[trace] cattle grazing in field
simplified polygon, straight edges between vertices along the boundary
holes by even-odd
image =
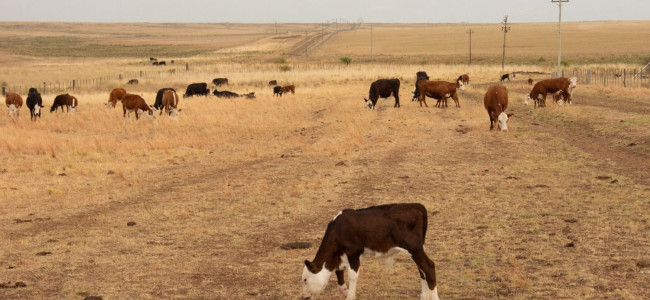
[[[209,95],[210,91],[207,88],[207,84],[205,83],[193,83],[189,85],[188,84],[185,94],[182,96],[185,98],[197,95],[205,96]]]
[[[42,98],[39,92],[34,88],[30,88],[29,91],[26,101],[26,104],[30,110],[30,112],[31,120],[36,121],[36,119],[41,117],[40,109],[45,106],[42,105]]]
[[[295,94],[295,86],[293,85],[287,85],[282,87],[282,94],[291,92],[293,94]]]
[[[163,107],[163,93],[166,91],[170,90],[176,92],[175,89],[171,88],[162,88],[157,91],[157,92],[155,100],[153,107],[156,110],[161,110]]]
[[[123,106],[123,115],[126,119],[128,113],[129,120],[131,117],[131,113],[134,112],[136,116],[137,121],[142,114],[146,114],[151,117],[155,117],[153,110],[151,108],[145,101],[141,96],[132,94],[126,94],[121,101]]]
[[[212,82],[215,86],[219,87],[224,84],[227,85],[229,85],[228,79],[226,78],[214,78],[212,81]]]
[[[457,106],[455,107],[460,107],[457,92],[458,89],[464,90],[465,86],[463,85],[462,80],[459,79],[457,82],[435,81],[430,81],[424,80],[419,82],[420,97],[419,98],[421,108],[423,102],[427,108],[426,97],[433,98],[437,100],[436,107],[447,107],[447,99],[452,98]]]
[[[282,87],[280,86],[274,86],[273,91],[273,95],[276,96],[282,96]]]
[[[115,88],[110,92],[109,97],[109,99],[105,106],[108,108],[114,108],[116,105],[118,101],[122,101],[122,100],[126,94],[126,90],[123,88]]]
[[[162,101],[163,106],[165,111],[170,117],[175,118],[181,110],[182,109],[178,109],[179,98],[177,94],[174,89],[170,89],[163,92]],[[162,115],[162,108],[160,111],[160,115]]]
[[[535,107],[539,106],[541,107],[546,106],[546,99],[548,94],[559,94],[567,104],[571,104],[571,98],[573,91],[577,84],[577,78],[575,77],[568,78],[564,77],[556,78],[542,80],[536,83],[525,100],[526,105],[530,101],[534,101]]]
[[[529,85],[532,85],[534,81],[533,80],[532,78],[529,78],[527,82],[528,82]]]
[[[400,80],[395,78],[393,79],[380,79],[373,82],[370,87],[369,92],[369,99],[364,98],[365,103],[368,105],[369,109],[373,110],[374,109],[379,98],[387,98],[392,95],[395,99],[394,107],[399,108],[400,106],[399,100],[399,96]]]
[[[276,86],[277,84],[277,80],[272,80],[268,82],[268,85],[271,86]]]
[[[170,63],[170,64],[174,64],[175,62],[175,60],[171,60]]]
[[[417,266],[421,280],[421,299],[430,300],[438,300],[435,269],[434,262],[429,258],[424,250],[428,221],[427,211],[423,205],[416,203],[401,203],[375,206],[357,210],[347,209],[342,211],[330,221],[315,257],[312,261],[304,260],[302,278],[303,288],[302,299],[313,299],[325,289],[332,271],[336,274],[339,292],[347,299],[356,299],[356,286],[359,274],[361,255],[384,258],[390,263],[396,254],[403,252],[411,257]],[[346,268],[348,271],[349,287],[345,286],[344,273]]]
[[[139,83],[138,79],[130,79],[127,83],[127,84],[132,85],[137,85]]]
[[[166,63],[163,59],[163,61],[159,61],[158,64],[159,66],[166,65]]]
[[[56,96],[53,102],[52,106],[50,110],[51,113],[57,111],[59,107],[63,113],[64,109],[65,107],[69,113],[71,111],[75,112],[77,108],[78,104],[78,100],[77,98],[66,93],[67,94],[63,94]]]
[[[469,86],[469,80],[470,80],[468,75],[467,74],[463,74],[458,77],[458,80],[462,81],[463,85],[467,86],[468,84]]]
[[[151,63],[153,64],[151,65],[155,65],[155,66],[159,65],[159,62],[155,61]]]
[[[150,61],[157,61],[157,59],[153,57],[150,57]]]
[[[418,82],[422,80],[429,80],[429,77],[425,71],[418,71],[416,74],[415,91],[413,92],[413,96],[412,101],[417,101],[419,98],[420,92],[419,94]]]
[[[8,109],[8,115],[11,117],[19,117],[20,108],[23,106],[23,101],[22,97],[18,94],[17,93],[9,92],[8,94],[7,92],[5,99],[6,105]]]
[[[515,78],[515,74],[513,72],[512,74],[508,73],[507,74],[503,74],[500,79],[501,82],[505,81],[507,79],[509,82],[511,77],[514,78]]]
[[[508,131],[507,125],[509,118],[513,116],[513,114],[506,114],[505,111],[508,105],[508,92],[505,86],[499,85],[494,85],[489,87],[484,96],[484,106],[487,111],[490,119],[490,130],[494,129],[494,124],[496,123],[500,131]]]

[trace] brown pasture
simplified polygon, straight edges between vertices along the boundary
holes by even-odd
[[[183,57],[186,61],[202,63],[191,71],[143,78],[133,91],[152,104],[159,87],[176,87],[180,95],[188,82],[207,82],[218,73],[228,75],[233,92],[255,91],[257,99],[218,99],[212,96],[181,99],[179,118],[123,120],[120,105],[108,111],[103,104],[117,81],[74,93],[80,102],[78,113],[44,115],[35,123],[23,114],[15,121],[0,110],[0,299],[82,299],[90,295],[111,299],[299,299],[302,261],[313,258],[328,221],[342,209],[398,202],[424,203],[430,213],[426,250],[436,264],[441,299],[650,299],[650,179],[650,95],[646,88],[606,88],[577,85],[571,106],[553,105],[538,110],[522,103],[530,88],[522,76],[506,84],[510,92],[508,112],[514,113],[507,133],[489,132],[489,118],[481,101],[486,88],[497,81],[501,65],[478,66],[371,62],[346,66],[317,59],[290,60],[291,71],[282,71],[277,63],[267,60],[289,46],[266,38],[252,42],[244,42],[213,52],[235,57],[248,57],[249,63],[226,62],[207,54]],[[360,299],[413,299],[419,296],[420,286],[416,268],[406,255],[398,255],[394,267],[388,270],[381,261],[364,259],[357,294]],[[64,79],[70,75],[56,72],[53,66],[64,64],[70,73],[82,75],[105,66],[108,73],[139,69],[147,57],[119,57],[75,58],[31,57],[14,65],[17,55],[2,52],[1,57],[13,68]],[[452,80],[467,72],[473,83],[459,94],[462,109],[420,108],[417,102],[408,102],[418,70],[425,70],[432,79]],[[371,82],[383,77],[400,77],[402,108],[392,108],[393,99],[379,99],[376,111],[368,111],[363,102]],[[301,91],[290,99],[273,97],[267,81],[293,82]],[[109,35],[131,25],[105,25],[85,34]],[[282,250],[282,244],[301,241],[314,244],[308,249]],[[338,297],[334,275],[323,295],[326,300]],[[520,65],[513,67],[550,73],[552,65]],[[55,94],[43,94],[44,106],[50,106]],[[17,75],[16,83],[29,81],[28,75]],[[618,48],[604,55],[620,53]],[[391,61],[399,54],[386,55]]]

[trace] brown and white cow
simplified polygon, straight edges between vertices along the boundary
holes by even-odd
[[[132,94],[125,94],[121,101],[123,106],[123,115],[126,119],[128,111],[129,120],[131,112],[134,112],[136,116],[137,121],[142,114],[146,114],[151,117],[155,117],[153,110],[151,108],[145,101],[141,96]]]
[[[285,94],[289,92],[292,92],[290,93],[295,94],[295,86],[293,85],[287,85],[282,87],[282,93]]]
[[[457,106],[455,107],[460,107],[457,93],[457,89],[465,90],[465,87],[461,79],[458,79],[456,83],[443,81],[429,81],[423,80],[419,82],[420,98],[419,96],[420,108],[423,102],[427,108],[426,97],[437,99],[436,107],[447,107],[447,99],[452,98]]]
[[[69,111],[75,112],[77,108],[78,104],[78,100],[77,98],[66,93],[67,94],[62,94],[57,96],[54,100],[50,112],[54,112],[58,110],[59,106],[63,112],[65,106],[66,109],[67,107],[67,112],[71,112]]]
[[[365,103],[368,105],[369,109],[373,110],[374,109],[379,98],[387,98],[393,95],[395,102],[394,107],[398,108],[400,107],[399,98],[399,93],[400,83],[399,79],[393,78],[395,79],[380,79],[373,82],[369,90],[369,99],[364,98]]]
[[[555,78],[542,80],[536,83],[531,91],[525,100],[525,104],[529,104],[529,101],[534,101],[535,107],[539,106],[541,107],[546,106],[546,99],[548,94],[560,94],[567,104],[572,104],[571,97],[573,91],[577,84],[577,78],[575,77],[567,78],[561,77],[559,78]]]
[[[170,117],[175,118],[181,110],[179,109],[178,108],[179,98],[177,94],[174,90],[167,90],[163,92],[162,99],[162,104],[166,113],[170,116]],[[162,115],[163,109],[160,109],[160,115]]]
[[[6,100],[5,98],[6,105],[8,109],[8,115],[11,117],[19,117],[20,108],[23,106],[23,100],[21,96],[19,94],[10,92],[6,94]]]
[[[470,80],[468,75],[467,74],[463,74],[458,77],[458,80],[462,81],[463,85],[467,86],[468,84],[469,86],[469,80]]]
[[[534,81],[533,80],[532,78],[529,78],[527,82],[528,82],[529,85],[532,85]]]
[[[401,203],[375,206],[357,210],[349,209],[343,210],[330,221],[315,257],[312,261],[305,260],[303,269],[302,278],[303,289],[302,294],[303,299],[313,299],[325,289],[333,270],[336,274],[339,292],[348,300],[355,299],[356,295],[356,286],[359,274],[361,256],[366,256],[386,258],[389,263],[397,253],[403,252],[410,256],[417,265],[421,279],[421,299],[428,300],[438,300],[434,262],[428,257],[424,250],[428,219],[426,208],[418,203]],[[349,288],[345,286],[344,275],[344,269],[348,269]]]
[[[488,113],[490,120],[490,130],[494,129],[494,124],[496,123],[500,131],[508,131],[507,125],[509,118],[513,116],[513,114],[506,114],[505,111],[508,105],[508,92],[505,86],[499,85],[494,85],[489,87],[484,96],[484,106]]]
[[[106,103],[106,107],[110,109],[115,107],[118,101],[122,101],[122,100],[126,94],[126,90],[123,88],[114,88],[110,93],[108,102]]]

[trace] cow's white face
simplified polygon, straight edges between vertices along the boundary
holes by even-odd
[[[172,119],[176,119],[176,118],[178,115],[180,110],[176,109],[177,108],[172,108],[169,113],[169,117]]]
[[[313,299],[324,290],[329,280],[331,273],[327,268],[323,265],[322,269],[317,273],[313,273],[309,270],[307,266],[303,266],[302,281],[303,285],[302,298],[305,299]]]
[[[18,113],[18,108],[13,104],[11,104],[8,109],[8,116],[11,117],[16,117]]]
[[[526,95],[524,98],[524,103],[525,105],[529,105],[532,100],[529,95]]]
[[[34,116],[36,116],[40,117],[41,116],[40,109],[41,111],[41,106],[37,104],[36,106],[35,104],[34,111]]]
[[[369,109],[372,110],[374,109],[374,105],[373,105],[372,101],[368,100],[369,99],[364,98],[364,102],[367,104]]]
[[[509,120],[509,116],[504,112],[501,112],[501,113],[498,117],[497,121],[498,127],[500,130],[501,131],[508,131],[507,124]]]
[[[463,84],[462,79],[460,79],[457,81],[459,86],[457,87],[461,90],[465,90],[465,85]]]
[[[113,108],[113,104],[112,102],[108,102],[106,103],[105,104],[106,108],[109,109]]]
[[[569,80],[570,83],[569,88],[575,88],[577,85],[578,78],[576,77],[570,77]]]
[[[69,112],[72,112],[73,113],[77,111],[77,108],[75,107],[70,107]]]

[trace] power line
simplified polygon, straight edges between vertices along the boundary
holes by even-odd
[[[504,18],[502,29],[502,30],[504,33],[503,46],[502,65],[502,70],[504,69],[505,61],[505,55],[506,39],[506,35],[510,28],[507,24],[508,15],[507,14]]]
[[[552,3],[558,3],[559,7],[559,11],[558,32],[558,66],[557,77],[561,77],[562,76],[561,65],[561,29],[562,9],[562,3],[567,3],[570,1],[568,0],[551,0]]]

